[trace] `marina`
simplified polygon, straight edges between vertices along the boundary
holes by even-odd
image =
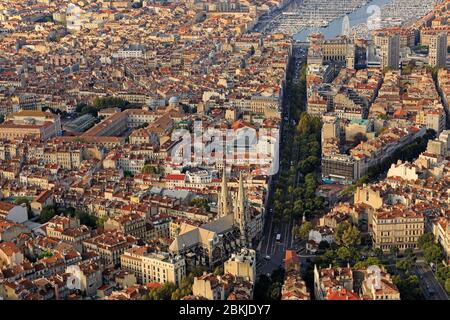
[[[266,33],[281,33],[293,35],[312,26],[317,29],[326,27],[333,21],[337,19],[353,12],[370,2],[367,0],[343,0],[333,1],[311,0],[293,0],[285,9],[271,14],[260,19],[260,21],[255,30]]]
[[[368,39],[370,31],[379,28],[407,25],[429,12],[438,1],[434,0],[331,0],[327,1],[317,0],[293,0],[282,9],[277,10],[261,17],[254,31],[265,33],[282,33],[290,35],[299,42],[306,42],[309,34],[313,32],[321,32],[328,39],[344,34]]]
[[[368,21],[371,21],[373,26],[381,25],[381,13],[386,5],[392,2],[394,0],[374,0],[368,2],[363,6],[351,13],[347,15],[350,29],[352,33],[357,33],[355,34],[366,36],[368,29]],[[324,34],[325,38],[330,39],[342,34],[343,22],[346,15],[342,15],[342,16],[334,20],[326,26],[320,28],[312,27],[305,28],[294,35],[294,39],[301,42],[306,42],[309,34],[313,32],[318,31]],[[378,15],[380,21],[375,21]],[[378,12],[378,7],[381,10]]]

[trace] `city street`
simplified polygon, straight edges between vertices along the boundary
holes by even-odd
[[[266,226],[271,228],[269,230],[265,230],[264,235],[265,235],[262,242],[260,254],[261,259],[259,273],[264,274],[270,273],[274,270],[283,265],[285,250],[291,248],[292,240],[292,229],[293,223],[292,218],[289,224],[282,224],[279,228],[274,228],[272,221],[272,216],[269,216],[267,221]],[[277,242],[276,238],[277,233],[281,235],[281,239]],[[271,259],[265,259],[268,255]]]
[[[414,268],[414,272],[419,278],[421,285],[422,290],[427,300],[450,300],[446,293],[444,289],[441,285],[438,280],[434,275],[430,267],[426,262],[422,261],[418,262]]]
[[[292,229],[293,231],[294,222],[292,217],[288,223],[282,223],[278,226],[273,226],[273,213],[272,208],[266,208],[267,212],[262,239],[258,248],[260,260],[258,262],[257,274],[269,274],[279,267],[283,265],[283,262],[285,251],[292,248],[293,239]],[[294,48],[293,53],[294,75],[294,79],[298,78],[301,68],[302,63],[306,57],[306,51],[302,48]],[[288,97],[284,99],[283,108],[283,114],[287,119],[283,124],[281,135],[285,139],[285,125],[292,121],[290,113],[289,99]],[[274,186],[279,177],[279,173],[273,178],[273,184]],[[276,239],[278,234],[280,235],[280,240]],[[298,182],[298,176],[296,180]]]

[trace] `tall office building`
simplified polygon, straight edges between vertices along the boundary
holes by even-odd
[[[394,70],[399,70],[400,50],[400,38],[398,34],[387,34],[379,38],[380,42],[380,46],[381,68],[383,69],[388,67]]]
[[[434,35],[430,37],[429,48],[429,62],[430,66],[435,67],[445,67],[447,58],[447,35],[444,33],[440,33]]]

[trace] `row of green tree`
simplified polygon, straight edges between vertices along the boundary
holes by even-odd
[[[295,130],[294,138],[287,143],[281,162],[281,168],[285,167],[289,168],[281,172],[274,196],[273,203],[275,222],[286,221],[292,216],[297,219],[304,215],[308,218],[324,209],[324,199],[316,195],[316,190],[318,186],[317,175],[317,170],[320,166],[320,120],[305,113],[302,113],[298,124]]]
[[[122,110],[138,107],[139,105],[131,103],[121,98],[108,96],[109,97],[95,97],[92,104],[81,103],[76,106],[76,111],[79,115],[90,114],[95,117],[97,117],[100,110],[113,107],[116,107]]]
[[[273,222],[276,224],[289,222],[291,218],[298,219],[304,215],[308,217],[323,209],[324,202],[323,198],[316,196],[315,192],[318,185],[316,177],[317,175],[317,169],[320,165],[320,141],[321,123],[319,118],[311,116],[305,112],[306,94],[306,73],[307,67],[304,63],[301,68],[299,77],[296,81],[293,66],[291,66],[288,73],[287,86],[287,97],[289,100],[289,110],[291,118],[294,122],[288,123],[285,134],[288,138],[284,142],[280,158],[280,173],[272,200],[273,216]],[[293,125],[297,122],[297,126]]]

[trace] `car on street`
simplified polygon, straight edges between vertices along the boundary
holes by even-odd
[[[268,255],[266,255],[265,258],[267,260],[271,260],[271,257]]]

